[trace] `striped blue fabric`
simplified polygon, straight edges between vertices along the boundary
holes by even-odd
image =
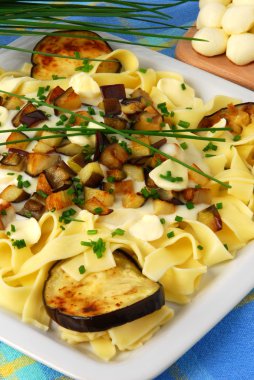
[[[250,380],[254,379],[254,356],[253,352],[254,330],[254,291],[253,291],[243,299],[241,303],[237,306],[212,330],[173,365],[154,380]],[[0,379],[13,380],[68,380],[69,378],[58,372],[26,356],[5,344],[0,342]],[[198,6],[197,2],[187,1],[166,11],[173,16],[172,23],[180,25],[191,25],[196,18],[198,11]],[[174,56],[174,48],[172,40],[166,39],[163,41],[165,48],[158,50],[167,55]],[[152,43],[157,42],[154,38],[132,38],[133,41]],[[183,34],[181,30],[164,29],[163,32],[170,35]],[[0,37],[0,44],[9,43],[17,37]],[[131,25],[130,21],[124,20],[118,20],[117,23],[123,25],[127,28]],[[168,0],[160,0],[160,3],[168,3]],[[173,341],[168,344],[174,344]]]

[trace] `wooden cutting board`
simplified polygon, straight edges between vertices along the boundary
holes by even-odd
[[[201,55],[194,50],[191,45],[191,42],[187,40],[180,40],[177,44],[175,54],[177,59],[194,66],[231,81],[248,88],[254,90],[254,62],[244,66],[239,66],[234,64],[227,58],[225,54],[213,57],[206,57]],[[184,35],[187,37],[193,37],[197,30],[194,26]]]

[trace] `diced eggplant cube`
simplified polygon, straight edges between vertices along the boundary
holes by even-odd
[[[207,208],[203,210],[198,213],[198,221],[208,226],[212,231],[216,232],[221,230],[222,228],[222,220],[218,211],[214,204],[212,205]]]
[[[56,165],[51,166],[44,171],[46,177],[49,184],[53,190],[54,191],[58,191],[63,190],[69,187],[70,187],[71,183],[72,183],[71,178],[76,174],[71,169],[64,161],[60,160],[55,164]]]
[[[107,98],[103,100],[104,105],[105,115],[111,115],[113,116],[120,115],[122,111],[121,110],[121,106],[119,100],[116,98]]]
[[[123,84],[116,84],[112,85],[105,85],[100,87],[103,98],[106,99],[111,98],[122,99],[126,98],[125,88]]]

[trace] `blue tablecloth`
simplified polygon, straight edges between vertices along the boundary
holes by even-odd
[[[254,379],[254,352],[253,348],[254,334],[254,290],[249,294],[213,329],[180,359],[163,373],[155,379],[157,380],[250,380]],[[39,363],[8,346],[0,342],[0,378],[8,380],[68,380],[69,378]],[[198,2],[188,1],[169,10],[165,11],[173,16],[172,24],[185,25],[191,25],[197,17],[198,11]],[[164,39],[165,48],[159,50],[165,54],[173,56],[174,54],[173,40]],[[163,29],[163,33],[173,35],[184,33],[181,31]],[[17,37],[0,37],[1,44],[13,41]],[[149,38],[134,38],[135,41],[150,42],[156,40]],[[118,22],[128,28],[129,22],[125,19]],[[157,3],[167,3],[170,1],[165,0],[161,0]]]

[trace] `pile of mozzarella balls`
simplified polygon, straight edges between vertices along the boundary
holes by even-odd
[[[192,46],[198,53],[209,57],[219,55],[225,53],[228,59],[237,65],[246,65],[254,60],[254,0],[199,0],[200,11],[197,19],[196,26],[198,30],[194,37],[201,39],[208,40],[208,42],[198,41],[192,41]]]

